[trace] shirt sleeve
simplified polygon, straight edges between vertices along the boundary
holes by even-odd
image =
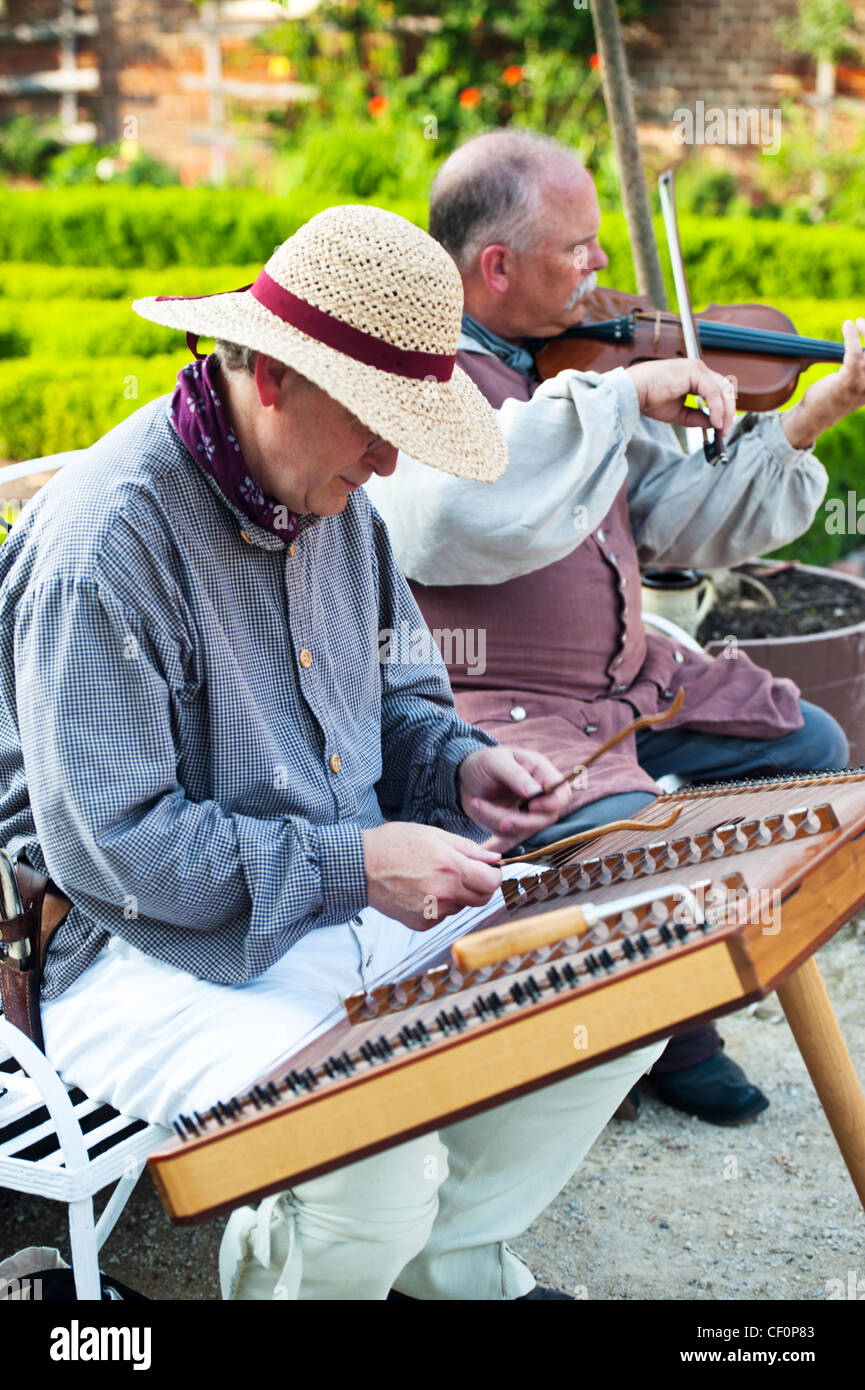
[[[754,557],[770,553],[806,532],[825,494],[829,475],[811,450],[795,450],[785,436],[778,412],[740,417],[726,442],[728,464],[707,464],[702,449],[685,458],[671,427],[642,417],[628,448],[628,496],[631,521],[641,563],[715,568],[735,565]]]
[[[35,825],[48,872],[78,908],[103,929],[141,941],[148,921],[205,933],[228,927],[250,959],[256,959],[255,937],[279,938],[285,951],[311,927],[340,923],[367,903],[360,827],[350,823],[321,827],[297,817],[258,818],[225,810],[213,800],[189,800],[178,778],[177,710],[166,675],[173,659],[169,637],[157,635],[99,579],[51,577],[28,588],[15,617],[16,694],[22,752]],[[221,978],[217,961],[211,978]]]
[[[496,414],[508,447],[509,463],[504,476],[491,485],[458,478],[401,455],[393,477],[373,480],[366,487],[388,526],[400,567],[409,578],[426,585],[493,584],[535,571],[566,556],[594,531],[610,508],[626,476],[626,448],[639,420],[636,390],[625,371],[618,369],[608,373],[565,371],[541,384],[529,402],[507,400]]]
[[[383,813],[390,818],[428,823],[480,842],[489,835],[465,814],[458,799],[457,773],[464,758],[483,747],[496,745],[496,740],[458,718],[445,664],[394,557],[387,530],[380,516],[372,511],[380,597],[380,658],[382,690],[382,778],[376,789]]]

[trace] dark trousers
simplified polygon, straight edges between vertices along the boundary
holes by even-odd
[[[805,723],[801,729],[775,739],[745,739],[701,733],[686,729],[643,731],[637,735],[637,758],[640,766],[654,778],[675,773],[690,782],[708,782],[760,775],[770,775],[846,767],[850,753],[845,734],[831,715],[806,701],[799,701]],[[615,794],[588,804],[538,834],[521,849],[537,848],[569,835],[635,814],[655,799],[647,792]],[[722,1041],[713,1023],[675,1035],[652,1070],[661,1073],[681,1070],[704,1061],[720,1049]]]

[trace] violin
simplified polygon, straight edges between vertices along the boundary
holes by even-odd
[[[774,409],[788,401],[796,389],[800,373],[817,362],[843,362],[844,344],[801,337],[789,317],[776,308],[757,304],[721,305],[711,304],[695,316],[702,360],[715,372],[736,377],[739,387],[736,408],[759,412]],[[644,361],[687,356],[680,315],[654,309],[647,297],[600,287],[586,295],[584,319],[558,337],[535,343],[535,362],[542,381],[566,368],[602,372]]]

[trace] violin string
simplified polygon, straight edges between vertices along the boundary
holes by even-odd
[[[697,318],[701,347],[748,351],[760,351],[768,354],[796,358],[812,355],[822,355],[824,360],[843,360],[845,345],[831,341],[802,337],[796,334]],[[636,318],[653,326],[656,322],[677,328],[681,322],[677,315],[665,312],[659,315],[638,311]]]

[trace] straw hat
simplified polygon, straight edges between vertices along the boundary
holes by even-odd
[[[463,478],[493,482],[507,467],[507,449],[492,409],[465,373],[454,365],[464,297],[458,270],[444,249],[420,229],[399,216],[372,206],[335,206],[315,216],[276,249],[253,285],[243,290],[192,298],[152,297],[133,302],[136,313],[161,325],[253,348],[291,366],[345,406],[376,433],[417,460]]]

